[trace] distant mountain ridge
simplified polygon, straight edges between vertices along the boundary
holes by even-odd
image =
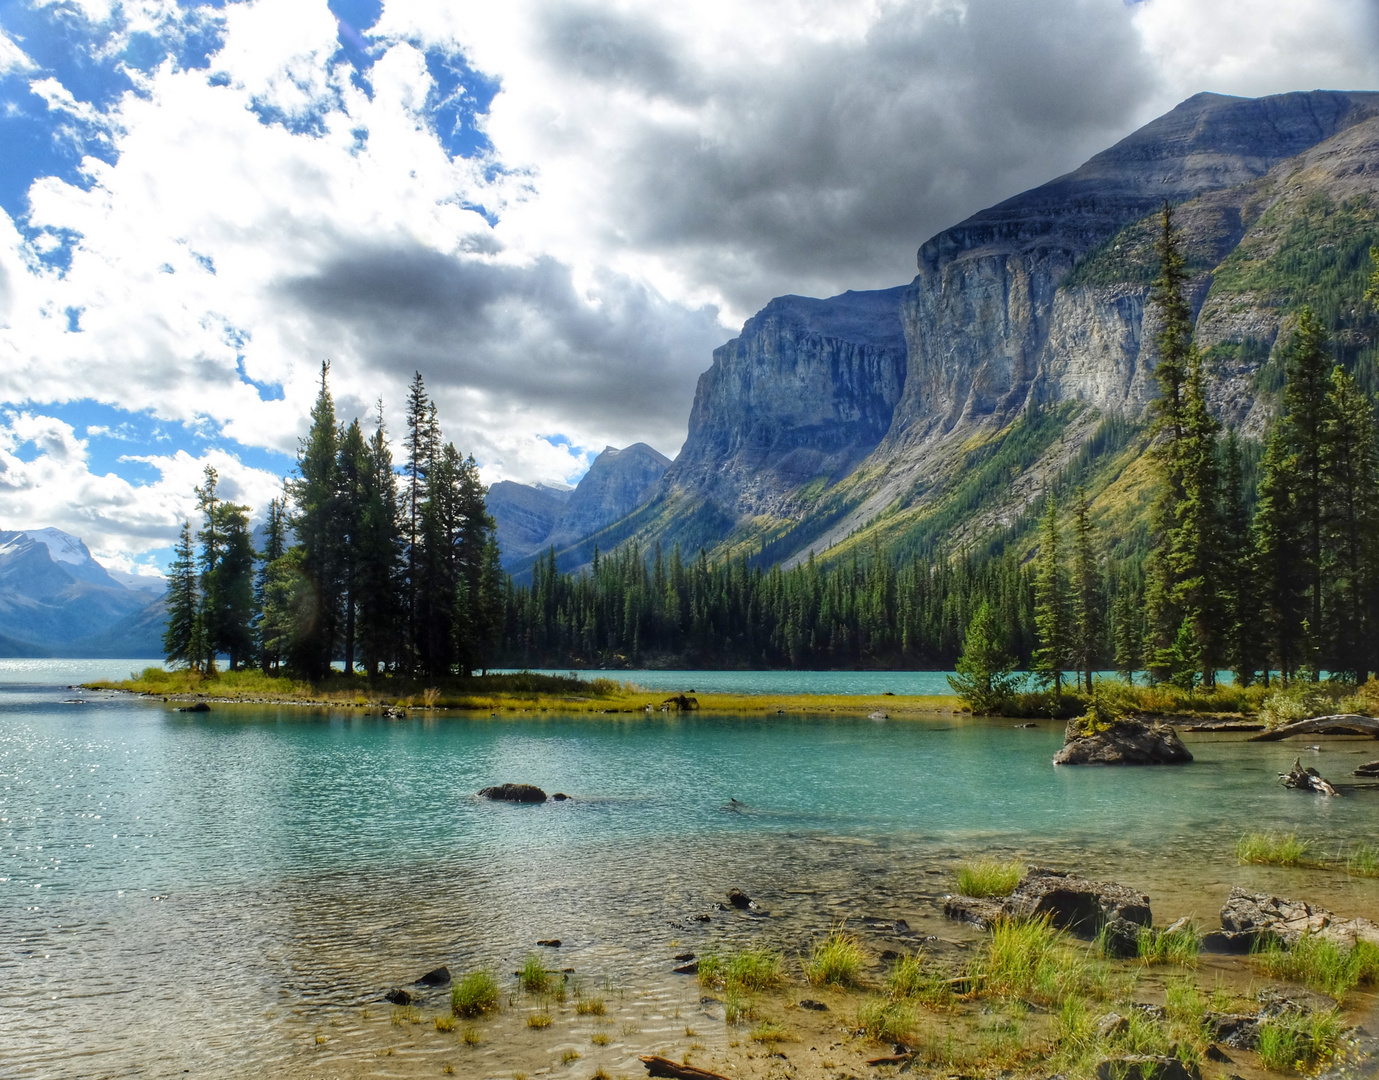
[[[1323,310],[1340,360],[1374,366],[1379,355],[1379,319],[1359,312],[1370,244],[1379,244],[1379,92],[1311,91],[1251,99],[1199,93],[1069,173],[971,216],[920,245],[916,278],[906,286],[821,299],[778,297],[745,323],[741,335],[717,349],[697,388],[685,447],[659,484],[632,513],[558,552],[561,567],[582,566],[596,544],[605,550],[629,541],[788,565],[860,551],[953,553],[1030,526],[1030,509],[1052,485],[1073,476],[1090,487],[1094,517],[1132,530],[1147,501],[1142,421],[1154,395],[1156,312],[1148,300],[1157,214],[1165,201],[1176,204],[1191,269],[1190,297],[1209,367],[1213,409],[1227,422],[1257,436],[1275,407],[1279,350],[1296,309],[1304,300]]]
[[[161,655],[162,611],[161,586],[144,587],[136,581],[129,586],[96,561],[81,539],[54,528],[17,531],[0,530],[0,653],[15,656],[56,655],[138,657]]]
[[[643,442],[620,449],[609,445],[598,455],[576,488],[565,489],[503,481],[491,485],[486,501],[494,521],[504,567],[522,572],[532,559],[549,548],[566,550],[635,510],[649,496],[671,465],[670,459]]]

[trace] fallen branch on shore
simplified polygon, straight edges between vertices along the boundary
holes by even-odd
[[[1379,719],[1358,714],[1337,714],[1293,722],[1252,736],[1250,741],[1280,741],[1296,735],[1309,734],[1356,734],[1369,735],[1379,738]]]
[[[1340,793],[1314,769],[1301,767],[1300,759],[1296,759],[1289,772],[1277,774],[1285,787],[1302,790],[1310,790],[1322,795],[1338,797]]]
[[[665,1080],[731,1080],[728,1077],[689,1065],[680,1064],[663,1057],[652,1055],[644,1055],[639,1058],[647,1068],[649,1077],[667,1078]]]

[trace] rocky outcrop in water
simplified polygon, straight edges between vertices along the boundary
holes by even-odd
[[[501,785],[486,787],[478,792],[479,796],[490,800],[526,803],[544,803],[547,799],[546,793],[540,788],[533,785],[505,783]]]
[[[1266,894],[1253,894],[1239,888],[1233,888],[1220,914],[1223,930],[1206,936],[1204,946],[1218,951],[1245,952],[1259,943],[1274,941],[1292,947],[1303,935],[1315,935],[1351,947],[1363,940],[1379,947],[1379,925],[1366,918],[1342,919],[1324,907],[1301,901],[1294,901]]]
[[[1035,919],[1047,916],[1054,926],[1090,937],[1110,922],[1119,920],[1137,926],[1153,926],[1149,896],[1118,883],[1092,881],[1071,873],[1033,867],[1005,899],[948,896],[943,910],[947,917],[985,928],[1002,919]]]
[[[1171,726],[1163,723],[1121,720],[1103,731],[1086,734],[1076,719],[1067,725],[1064,747],[1053,758],[1054,764],[1071,765],[1154,765],[1191,763],[1193,757]]]

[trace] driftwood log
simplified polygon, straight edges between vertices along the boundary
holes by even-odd
[[[731,1080],[728,1077],[689,1065],[680,1064],[663,1057],[652,1055],[644,1055],[639,1058],[647,1068],[649,1077],[667,1078],[665,1080]]]
[[[1339,796],[1339,792],[1314,769],[1301,767],[1300,759],[1295,759],[1295,763],[1289,772],[1277,774],[1285,787],[1303,790],[1308,790],[1328,796]]]
[[[1336,714],[1285,724],[1252,736],[1250,741],[1280,741],[1296,735],[1313,734],[1355,734],[1368,735],[1379,738],[1379,719],[1358,714]]]

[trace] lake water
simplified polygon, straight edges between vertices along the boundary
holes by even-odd
[[[0,1076],[361,1075],[372,1029],[356,1020],[387,986],[409,983],[428,968],[518,964],[537,938],[562,938],[561,960],[591,978],[662,982],[674,949],[758,936],[792,949],[832,922],[905,918],[920,932],[956,935],[938,912],[955,860],[974,852],[1015,856],[1136,884],[1152,894],[1157,922],[1192,913],[1209,925],[1232,883],[1312,898],[1347,914],[1379,917],[1379,883],[1325,872],[1236,867],[1230,851],[1243,830],[1294,829],[1331,852],[1377,833],[1379,789],[1357,789],[1334,801],[1287,791],[1273,782],[1299,752],[1335,782],[1378,754],[1374,741],[1327,740],[1319,753],[1288,744],[1246,744],[1237,736],[1186,735],[1197,762],[1181,769],[1054,769],[1062,725],[1018,729],[1009,721],[940,715],[911,721],[701,715],[481,720],[437,714],[397,721],[323,711],[219,706],[209,715],[180,714],[164,703],[67,689],[72,682],[125,675],[138,662],[0,661]],[[569,802],[517,807],[476,799],[482,785],[524,781],[573,796]],[[733,885],[758,898],[772,919],[739,919],[712,908]],[[435,1062],[417,1050],[420,1074],[435,1075]],[[892,674],[886,688],[916,693]]]

